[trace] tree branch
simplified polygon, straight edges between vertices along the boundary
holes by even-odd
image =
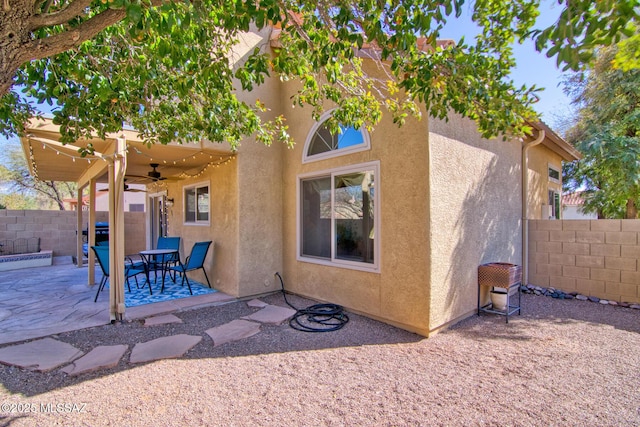
[[[60,10],[51,13],[37,14],[31,21],[30,30],[33,31],[40,28],[45,27],[64,24],[78,16],[85,15],[85,11],[91,4],[91,0],[74,0]]]
[[[125,18],[127,12],[123,9],[118,10],[108,9],[103,12],[82,23],[77,27],[56,35],[51,36],[44,39],[33,40],[23,51],[23,55],[19,60],[20,64],[29,61],[41,59],[61,53],[79,45],[83,42],[94,37],[101,31]]]

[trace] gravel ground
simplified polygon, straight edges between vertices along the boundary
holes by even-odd
[[[105,326],[54,336],[86,352],[98,345],[132,344],[181,332],[205,337],[183,358],[136,365],[128,365],[129,350],[118,367],[72,378],[60,372],[38,373],[0,365],[0,402],[22,409],[22,413],[0,411],[0,425],[21,426],[65,425],[188,426],[379,426],[431,425],[614,426],[640,426],[640,311],[579,301],[557,300],[547,297],[523,295],[523,314],[505,323],[503,317],[492,315],[472,316],[429,340],[352,313],[343,331],[316,334],[294,331],[286,325],[264,326],[257,336],[214,348],[205,330],[256,311],[242,302],[176,313],[185,323],[150,327],[137,322]],[[272,304],[285,305],[281,295],[276,294],[262,299]],[[290,301],[300,308],[311,302],[291,296]]]

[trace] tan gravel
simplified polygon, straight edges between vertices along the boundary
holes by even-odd
[[[184,323],[145,327],[139,322],[94,328],[55,336],[86,352],[99,345],[128,344],[129,348],[118,367],[73,378],[61,372],[37,373],[6,366],[0,366],[0,425],[21,426],[67,425],[186,426],[405,426],[423,425],[576,426],[640,426],[640,310],[530,295],[523,295],[523,316],[515,316],[507,326],[503,317],[493,315],[473,316],[428,340],[354,314],[343,331],[315,334],[294,331],[287,326],[263,326],[260,334],[215,348],[204,331],[256,311],[242,302],[177,313]],[[134,343],[183,332],[204,337],[184,358],[132,365],[127,362]],[[263,299],[272,304],[285,305],[280,294]],[[292,303],[301,307],[312,302],[292,297]]]

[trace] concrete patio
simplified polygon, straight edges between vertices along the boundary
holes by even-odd
[[[56,258],[52,266],[0,272],[0,344],[9,343],[48,336],[54,334],[108,324],[110,321],[108,307],[108,292],[94,303],[96,287],[87,285],[87,267],[79,268],[71,264],[70,258]],[[232,301],[235,298],[220,292],[203,295],[128,308],[125,315],[126,319],[139,319],[192,307],[196,307]],[[96,279],[98,283],[102,275],[98,271]]]

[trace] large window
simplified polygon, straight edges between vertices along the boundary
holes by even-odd
[[[378,270],[379,216],[379,190],[377,182],[379,178],[379,163],[376,162],[299,177],[299,259],[312,262],[370,270]]]
[[[209,184],[198,184],[184,188],[184,220],[185,224],[201,224],[205,225],[209,223],[210,202],[209,195]]]
[[[350,126],[340,126],[340,131],[333,135],[326,124],[326,120],[330,117],[330,113],[326,113],[312,129],[305,144],[303,160],[305,163],[369,149],[370,145],[369,138],[367,132],[363,129],[358,130]]]

